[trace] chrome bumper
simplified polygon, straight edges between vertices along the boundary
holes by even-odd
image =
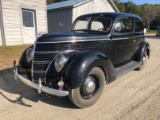
[[[66,96],[70,93],[67,91],[59,90],[47,87],[43,86],[41,83],[41,79],[39,79],[39,83],[38,84],[31,81],[25,78],[18,74],[18,71],[16,67],[14,65],[14,71],[13,69],[15,76],[16,81],[18,79],[19,79],[24,83],[29,86],[33,88],[37,89],[39,94],[43,91],[43,92],[53,95],[62,97],[65,96]]]

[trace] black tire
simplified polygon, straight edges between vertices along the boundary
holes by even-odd
[[[146,50],[145,52],[142,59],[141,60],[141,65],[136,69],[140,71],[144,68],[144,67],[146,63],[148,58]]]
[[[85,78],[85,82],[79,87],[75,89],[70,89],[69,92],[70,90],[69,97],[70,99],[74,105],[80,108],[85,108],[91,106],[95,103],[97,102],[101,95],[103,91],[105,84],[106,84],[104,72],[100,69],[100,68],[96,67],[92,69],[89,73],[86,79]],[[93,83],[93,80],[95,84],[94,89],[92,88],[90,88],[94,90],[90,93],[85,92],[87,91],[86,82],[88,82],[89,85],[89,82],[88,81],[92,81]]]

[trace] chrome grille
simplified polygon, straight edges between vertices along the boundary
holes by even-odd
[[[74,50],[82,50],[94,48],[97,44],[97,42],[95,41],[92,41],[88,42],[84,42],[70,43],[72,42],[66,43],[36,43],[34,55],[33,66],[33,72],[32,70],[33,74],[32,73],[33,77],[33,81],[38,81],[40,77],[42,81],[45,82],[45,73],[50,63],[56,55],[63,51]]]
[[[50,53],[40,52],[42,53],[38,52],[35,52],[34,59],[34,61],[46,61],[44,62],[51,61],[53,59],[56,54],[54,53]]]
[[[33,70],[36,71],[43,71],[47,69],[48,65],[50,62],[51,61],[46,62],[42,62],[40,63],[35,61],[34,63],[34,67]]]

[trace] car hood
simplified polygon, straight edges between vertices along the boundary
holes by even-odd
[[[110,35],[106,34],[94,34],[82,33],[66,32],[61,33],[63,32],[59,33],[56,33],[44,34],[38,38],[36,42],[69,42],[84,41],[93,41],[102,40],[106,40],[110,37],[107,37]]]

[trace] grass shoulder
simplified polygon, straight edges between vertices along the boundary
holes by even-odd
[[[26,48],[30,46],[31,45],[18,45],[14,46],[0,46],[0,70],[12,67],[12,61],[15,60],[18,62],[19,59],[22,53]]]

